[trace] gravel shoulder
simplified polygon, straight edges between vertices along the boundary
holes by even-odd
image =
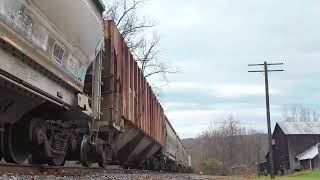
[[[108,166],[104,169],[95,167],[89,168],[78,166],[75,164],[67,166],[61,167],[39,166],[22,165],[8,164],[0,163],[0,179],[11,180],[29,180],[27,179],[35,180],[47,180],[45,179],[54,180],[58,179],[73,180],[84,180],[88,179],[97,180],[103,179],[112,180],[247,180],[246,178],[238,177],[211,176],[192,174],[171,173],[165,172],[159,172],[142,170],[130,169],[123,169],[118,166]]]
[[[70,176],[48,175],[25,175],[3,174],[0,178],[1,179],[12,180],[29,180],[27,179],[36,180],[47,180],[45,179],[52,180],[60,179],[65,180],[84,180],[88,179],[101,180],[107,179],[105,180],[247,180],[247,179],[240,177],[226,177],[214,176],[210,176],[191,174],[177,174],[179,173],[174,174],[149,172],[135,173],[112,173],[105,171],[107,172],[104,172],[89,174],[82,176]]]

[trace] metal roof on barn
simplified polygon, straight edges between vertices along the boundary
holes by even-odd
[[[303,134],[308,135],[306,134],[313,135],[320,135],[320,122],[277,122],[278,125],[286,135],[292,135]]]
[[[318,155],[319,155],[319,151],[318,146],[319,148],[320,143],[318,143],[316,144],[310,148],[308,149],[304,152],[297,156],[295,157],[299,160],[305,160],[312,159]]]

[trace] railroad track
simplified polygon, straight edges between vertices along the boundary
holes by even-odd
[[[18,165],[16,164],[0,163],[0,176],[3,175],[43,175],[64,176],[82,176],[90,174],[98,173],[115,174],[133,174],[146,173],[150,171],[145,170],[127,169],[123,169],[118,166],[108,166],[105,168],[93,167],[71,166],[65,166],[57,167],[45,165],[32,165],[22,164]]]

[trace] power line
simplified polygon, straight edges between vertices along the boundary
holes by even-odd
[[[269,70],[269,66],[276,66],[283,65],[283,63],[267,63],[266,61],[262,64],[250,64],[247,66],[263,66],[264,68],[264,70],[259,70],[249,71],[247,72],[252,72],[257,73],[255,72],[260,72],[264,73],[265,77],[265,83],[266,101],[266,112],[268,131],[268,137],[269,149],[269,153],[270,171],[271,179],[274,179],[275,177],[274,166],[273,157],[272,138],[271,129],[270,110],[269,90],[269,84],[268,73],[271,72],[281,72],[285,70],[281,69],[277,69]]]

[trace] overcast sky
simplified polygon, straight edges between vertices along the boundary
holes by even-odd
[[[235,0],[149,0],[143,9],[142,14],[149,15],[157,19],[159,25],[157,29],[160,33],[163,58],[179,66],[182,71],[179,75],[172,77],[173,82],[162,90],[162,102],[170,120],[182,138],[193,137],[197,136],[208,126],[209,122],[214,122],[224,117],[229,113],[233,113],[235,117],[248,127],[266,131],[264,88],[263,74],[249,73],[247,63],[261,63],[265,60],[271,62],[284,62],[284,72],[270,74],[271,98],[271,116],[273,124],[282,118],[281,112],[283,104],[299,103],[318,107],[320,96],[320,50],[320,27],[319,23],[320,15],[320,1],[316,0]]]

